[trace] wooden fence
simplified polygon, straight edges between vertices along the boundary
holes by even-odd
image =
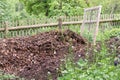
[[[55,29],[55,27],[60,26],[58,25],[59,21],[58,22],[59,17],[53,17],[51,18],[45,18],[43,19],[39,18],[31,19],[33,18],[29,19],[19,20],[14,21],[10,21],[0,22],[0,38],[13,37],[19,36],[23,36],[32,35],[42,31],[47,31]],[[120,14],[111,14],[113,15],[106,14],[102,14],[100,18],[100,26],[98,27],[103,28],[108,27],[109,29],[111,25],[112,27],[115,26],[119,27],[120,25]],[[83,16],[62,16],[60,17],[62,20],[62,25],[63,27],[66,26],[74,25],[76,27],[77,25],[78,29],[81,29],[79,28],[83,21]],[[96,22],[94,20],[93,18],[91,22],[89,20],[88,23],[89,25],[89,22],[92,23]]]

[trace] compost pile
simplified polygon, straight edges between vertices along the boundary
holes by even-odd
[[[85,46],[86,44],[84,39],[79,35],[69,30],[64,30],[66,31],[53,31],[41,33],[30,37],[24,37],[16,38],[4,39],[0,40],[0,69],[8,73],[13,74],[18,76],[23,77],[29,80],[31,79],[40,80],[47,80],[48,78],[48,76],[50,73],[53,79],[54,80],[56,80],[58,75],[57,75],[61,62],[64,61],[65,55],[66,57],[69,53],[70,49],[72,49],[73,56],[75,60],[85,56],[84,51]]]

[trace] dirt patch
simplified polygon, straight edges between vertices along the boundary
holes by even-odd
[[[109,53],[111,54],[115,54],[114,60],[114,64],[116,67],[119,63],[120,65],[120,36],[118,36],[114,37],[116,36],[112,37],[108,40],[106,42],[108,49]]]
[[[69,30],[67,30],[63,32],[57,31],[53,31],[41,33],[37,35],[29,37],[19,38],[4,39],[0,40],[0,69],[6,72],[17,75],[18,76],[23,77],[29,80],[34,78],[36,80],[48,80],[48,73],[51,73],[53,80],[56,80],[58,75],[57,75],[60,64],[69,52],[70,47],[71,47],[74,54],[74,59],[77,60],[81,57],[83,57],[85,56],[84,51],[85,42],[83,38],[77,34]]]
[[[112,37],[107,41],[105,42],[107,42],[107,46],[110,53],[116,53],[118,55],[120,55],[120,36],[116,36],[118,37]],[[115,51],[116,52],[114,52],[114,51]]]

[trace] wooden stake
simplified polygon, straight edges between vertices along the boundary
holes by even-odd
[[[9,22],[5,21],[5,34],[4,38],[7,38],[8,30],[8,23]]]
[[[58,26],[61,31],[62,28],[62,19],[60,17],[58,20]]]

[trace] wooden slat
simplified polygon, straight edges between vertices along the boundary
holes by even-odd
[[[57,23],[54,23],[50,24],[40,24],[34,25],[24,26],[14,27],[10,27],[7,29],[12,30],[25,29],[29,28],[33,28],[44,27],[51,26],[55,26],[59,24]],[[0,31],[5,29],[2,29],[4,28],[0,29]]]
[[[100,8],[102,6],[95,6],[97,7],[86,8],[85,11],[95,10]]]

